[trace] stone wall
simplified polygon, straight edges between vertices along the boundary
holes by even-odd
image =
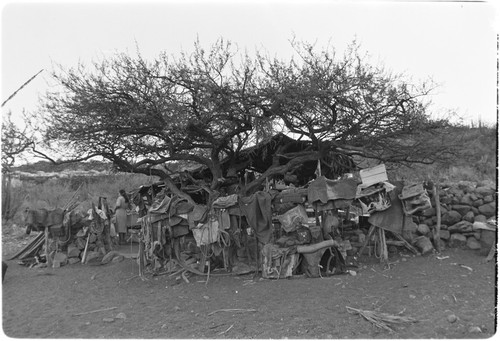
[[[485,224],[488,220],[497,218],[497,194],[496,185],[493,181],[470,182],[462,181],[457,183],[442,183],[439,187],[439,195],[441,210],[441,222],[440,235],[442,244],[448,247],[463,247],[475,250],[488,247],[496,242],[496,231],[491,231],[477,227],[485,226],[474,222],[480,222],[492,227],[492,224]],[[431,196],[431,200],[433,207],[421,212],[415,214],[412,229],[407,235],[412,237],[411,239],[417,238],[422,235],[432,239],[432,229],[436,227],[437,220],[435,203],[435,199]]]

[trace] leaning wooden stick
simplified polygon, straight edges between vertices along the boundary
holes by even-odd
[[[87,239],[86,244],[82,258],[82,264],[85,264],[86,262],[87,253],[89,242],[90,236],[90,232],[89,230]]]

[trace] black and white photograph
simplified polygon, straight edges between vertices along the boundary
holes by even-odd
[[[1,169],[2,337],[10,339],[490,339],[497,334],[498,107],[500,34],[499,7],[495,1],[187,0],[21,1],[7,0],[1,2]]]

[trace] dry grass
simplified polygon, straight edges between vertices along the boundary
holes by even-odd
[[[410,317],[399,316],[381,312],[357,309],[350,307],[346,306],[348,312],[352,314],[358,314],[377,327],[392,332],[394,331],[389,324],[393,324],[412,323],[419,322],[415,319]]]

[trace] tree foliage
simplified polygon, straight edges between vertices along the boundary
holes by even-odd
[[[45,138],[48,145],[55,140],[59,148],[70,152],[66,160],[84,160],[99,156],[112,161],[118,170],[160,176],[175,192],[169,163],[182,161],[187,165],[202,165],[212,174],[204,186],[209,192],[217,189],[225,180],[229,167],[221,167],[222,160],[236,160],[243,149],[265,139],[278,129],[308,141],[310,147],[298,152],[288,153],[282,149],[280,156],[289,162],[274,163],[264,174],[268,176],[293,172],[302,162],[318,160],[331,166],[346,166],[352,155],[373,158],[382,162],[431,163],[437,158],[446,158],[453,154],[457,145],[448,133],[446,120],[431,120],[424,100],[433,88],[427,84],[415,86],[365,61],[355,42],[340,59],[331,46],[319,51],[311,44],[292,42],[296,55],[288,61],[271,58],[260,53],[254,58],[238,53],[237,47],[222,39],[206,50],[196,41],[193,53],[183,53],[178,57],[162,54],[154,61],[147,61],[140,56],[132,57],[126,54],[117,54],[113,58],[94,63],[91,71],[82,65],[67,70],[60,66],[52,75],[63,86],[63,92],[48,92],[41,110],[46,121]],[[229,163],[234,170],[241,171],[243,166]],[[254,188],[262,182],[261,178],[249,187]]]
[[[2,172],[8,172],[15,162],[16,157],[20,155],[33,145],[34,138],[28,133],[27,129],[22,130],[12,121],[11,116],[12,115],[9,111],[3,118],[2,123],[2,135],[1,139],[2,149],[1,157],[2,163]]]

